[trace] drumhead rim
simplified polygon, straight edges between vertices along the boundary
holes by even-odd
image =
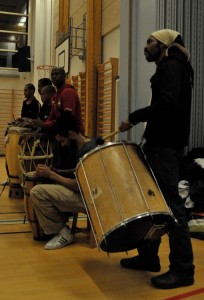
[[[12,131],[16,131],[20,132],[21,130],[21,132],[26,131],[28,132],[32,129],[29,128],[17,126],[10,126],[8,127],[7,128],[8,132]]]
[[[156,211],[154,212],[148,212],[136,215],[135,217],[128,218],[122,222],[113,227],[103,234],[100,239],[97,240],[99,246],[103,251],[111,253],[116,252],[128,251],[133,249],[135,248],[134,246],[128,249],[127,248],[122,249],[120,245],[117,249],[118,250],[114,250],[110,248],[110,243],[108,246],[108,242],[106,245],[106,239],[110,237],[115,232],[123,227],[123,228],[127,225],[134,224],[132,223],[136,224],[135,222],[143,220],[144,221],[148,219],[150,228],[147,232],[147,235],[151,229],[152,228],[156,225],[163,225],[163,227],[162,228],[158,228],[160,231],[161,236],[167,233],[167,231],[166,231],[168,227],[174,219],[173,215],[169,212],[160,211]],[[158,224],[158,219],[154,219],[154,218],[158,218],[156,217],[165,218],[159,223]]]
[[[118,145],[132,145],[138,147],[139,145],[137,143],[129,141],[124,141],[120,142],[108,142],[108,143],[103,145],[99,145],[82,156],[77,164],[76,169],[76,173],[77,171],[77,170],[83,161],[89,156],[101,149],[111,147],[109,146]]]

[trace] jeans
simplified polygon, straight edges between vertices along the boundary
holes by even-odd
[[[177,221],[169,229],[169,234],[168,232],[170,251],[169,257],[170,263],[170,269],[184,276],[194,276],[193,254],[187,218],[184,202],[180,196],[178,191],[179,173],[179,169],[180,161],[183,155],[183,149],[168,148],[160,147],[149,147],[146,142],[143,149],[147,160],[154,174],[158,184],[168,205]],[[152,259],[152,256],[157,257],[160,241],[159,239],[155,241],[143,241],[138,248],[139,255],[146,253],[146,260]]]

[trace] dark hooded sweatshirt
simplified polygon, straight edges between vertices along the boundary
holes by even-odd
[[[144,137],[149,145],[163,147],[175,147],[179,148],[188,144],[188,141],[190,129],[190,125],[192,85],[192,80],[191,76],[193,71],[191,66],[184,54],[180,52],[170,56],[163,57],[158,66],[155,73],[150,79],[152,92],[152,98],[150,106],[137,110],[129,115],[129,121],[134,125],[140,122],[148,122],[144,133]]]
[[[62,88],[57,91],[52,98],[52,105],[50,114],[48,118],[44,124],[44,129],[48,129],[52,127],[55,121],[60,115],[62,111],[72,111],[72,113],[75,117],[81,133],[84,134],[84,128],[81,115],[81,109],[79,97],[75,89],[72,85],[68,84],[65,84]]]

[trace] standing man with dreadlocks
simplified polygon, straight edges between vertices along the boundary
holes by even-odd
[[[120,130],[124,132],[140,122],[147,122],[144,137],[146,141],[143,147],[147,160],[151,167],[167,203],[171,209],[177,221],[169,228],[170,262],[169,270],[164,274],[153,277],[151,281],[154,286],[161,289],[170,289],[190,285],[194,283],[194,274],[193,255],[186,213],[183,201],[179,195],[178,191],[179,173],[179,166],[185,147],[188,143],[190,128],[191,102],[193,79],[193,70],[189,61],[189,52],[184,46],[180,33],[169,29],[164,29],[152,33],[148,39],[144,51],[147,62],[155,62],[157,68],[155,74],[151,77],[152,99],[150,105],[144,108],[135,111],[129,114],[128,120],[121,122]],[[131,258],[121,259],[121,265],[125,268],[155,272],[160,272],[160,262],[158,254],[159,247],[161,240],[159,239],[154,241],[148,240],[142,241],[137,250],[139,255]]]

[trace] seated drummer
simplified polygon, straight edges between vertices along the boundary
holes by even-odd
[[[43,122],[45,122],[48,118],[51,111],[52,103],[52,98],[53,96],[56,92],[56,90],[52,84],[51,80],[47,78],[43,78],[39,80],[38,85],[38,91],[41,97],[42,103],[43,103],[38,114],[38,118],[29,118],[24,116],[21,118],[17,119],[17,123],[18,122],[20,127],[28,127],[35,128],[42,127]]]
[[[72,232],[66,224],[67,222],[67,212],[77,213],[81,212],[86,213],[82,198],[79,192],[77,181],[73,172],[71,172],[69,178],[60,175],[53,171],[50,167],[39,164],[36,169],[37,176],[50,179],[55,183],[51,184],[40,184],[33,187],[30,194],[32,203],[40,225],[46,235],[52,235],[53,237],[45,244],[44,249],[51,250],[58,249],[66,246],[72,243],[74,238]],[[86,153],[97,146],[96,140],[91,140],[85,137],[81,134],[75,119],[71,112],[64,112],[56,121],[52,129],[52,131],[55,136],[56,140],[60,142],[62,146],[70,145],[75,151],[76,157],[76,161]]]
[[[52,103],[52,98],[56,91],[53,85],[51,84],[49,85],[47,85],[41,88],[41,99],[43,104],[40,111],[38,118],[40,120],[45,123],[48,118],[51,111]]]
[[[34,119],[38,118],[39,113],[41,108],[40,102],[36,99],[34,95],[35,93],[35,86],[31,83],[29,83],[25,85],[24,90],[24,95],[26,99],[23,102],[21,112],[21,118],[25,118]]]
[[[81,107],[79,97],[77,92],[73,86],[66,83],[66,76],[64,68],[54,67],[51,72],[51,80],[56,89],[56,93],[53,95],[52,100],[51,110],[49,116],[45,121],[41,119],[35,120],[29,120],[25,125],[29,127],[36,128],[43,130],[47,134],[49,134],[53,126],[57,119],[63,111],[71,111],[75,117],[81,133],[84,134],[84,126],[81,114]],[[65,169],[74,167],[73,166],[72,152],[69,156],[66,155],[65,150],[66,147],[62,148],[60,146],[57,142],[52,141],[53,151],[53,166],[57,169]]]
[[[66,76],[64,68],[54,67],[51,72],[51,83],[55,86],[56,90],[52,98],[52,102],[51,109],[50,113],[46,121],[40,120],[28,120],[28,126],[33,127],[38,127],[43,129],[44,131],[49,132],[56,120],[60,115],[64,111],[71,111],[75,117],[81,133],[84,134],[84,126],[81,114],[81,107],[79,97],[77,92],[74,87],[70,84],[66,84]]]
[[[48,85],[52,85],[52,83],[50,79],[45,77],[46,78],[40,78],[38,81],[38,92],[41,96],[41,92],[42,88]]]

